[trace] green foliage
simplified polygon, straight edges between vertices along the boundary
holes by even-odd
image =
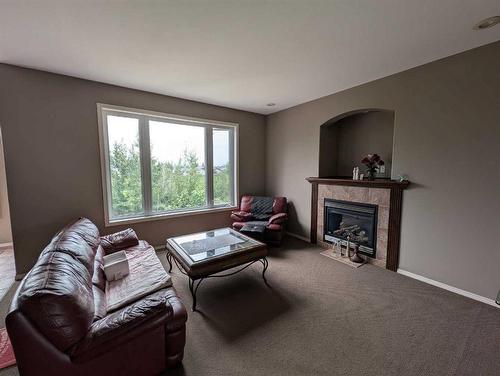
[[[205,167],[201,166],[194,152],[185,150],[177,163],[160,161],[153,157],[151,161],[152,189],[152,212],[162,212],[171,210],[202,207],[206,205],[205,188]],[[115,143],[110,154],[111,179],[112,191],[112,209],[114,217],[119,216],[138,214],[143,212],[140,158],[140,153],[138,145],[134,145],[128,149],[125,144]],[[214,171],[214,204],[230,203],[230,170],[228,165],[216,167]]]
[[[194,208],[201,207],[206,205],[205,194],[205,168],[200,168],[195,152],[184,151],[184,153],[176,164],[169,162],[162,162],[152,157],[152,164],[151,168],[152,178],[152,193],[153,211],[156,212],[186,208]]]
[[[112,191],[112,205],[113,217],[140,213],[143,212],[141,175],[139,146],[137,144],[127,149],[126,145],[119,143],[115,143],[110,154],[111,185]]]
[[[214,189],[214,204],[228,204],[230,201],[230,183],[231,185],[230,176],[230,172],[229,165],[225,164],[227,165],[220,167],[214,167],[214,175],[213,179]]]

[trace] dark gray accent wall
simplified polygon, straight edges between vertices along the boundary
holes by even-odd
[[[96,103],[104,103],[209,119],[239,123],[239,143],[240,193],[264,194],[265,134],[265,118],[261,115],[140,91],[65,76],[0,64],[0,121],[3,136],[7,178],[17,273],[23,273],[29,270],[42,249],[58,229],[79,216],[86,216],[95,222],[103,233],[110,233],[129,226],[104,227],[103,197],[101,179]],[[168,236],[227,226],[230,222],[228,211],[219,213],[203,214],[139,223],[131,225],[140,237],[155,245],[162,245]]]
[[[279,112],[268,117],[267,128],[266,193],[287,196],[293,204],[293,216],[288,230],[304,237],[309,236],[311,186],[303,179],[318,175],[319,158],[320,126],[330,119],[350,111],[367,108],[379,108],[393,110],[395,114],[394,127],[393,177],[405,173],[412,182],[411,188],[404,192],[402,222],[400,268],[443,283],[493,299],[500,286],[500,254],[496,234],[500,228],[500,163],[498,157],[500,144],[500,41],[437,61]]]
[[[378,172],[376,177],[391,177],[394,123],[394,115],[393,111],[373,110],[348,115],[338,120],[329,121],[321,126],[320,134],[319,177],[336,176],[351,177],[354,167],[359,167],[361,173],[366,173],[365,168],[361,163],[362,158],[368,154],[378,153],[385,163],[385,173]]]

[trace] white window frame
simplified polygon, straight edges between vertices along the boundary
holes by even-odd
[[[98,126],[100,149],[101,169],[105,225],[108,226],[157,220],[176,217],[195,215],[234,210],[237,206],[237,200],[239,196],[239,142],[238,131],[239,125],[235,123],[218,121],[171,114],[120,106],[97,103]],[[205,131],[205,155],[206,169],[205,173],[207,206],[194,209],[181,209],[158,213],[152,212],[151,183],[150,148],[143,145],[150,145],[148,120],[155,118],[173,123],[204,127]],[[143,189],[143,202],[144,214],[115,218],[110,218],[112,201],[111,194],[111,179],[109,157],[109,146],[107,128],[107,114],[119,115],[120,113],[127,116],[137,118],[139,122],[139,130],[141,161],[141,177]],[[233,136],[230,141],[233,152],[229,154],[233,180],[233,186],[230,204],[213,205],[213,161],[212,128],[222,128],[231,129]]]

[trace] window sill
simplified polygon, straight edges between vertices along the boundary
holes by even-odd
[[[162,220],[173,218],[206,214],[216,213],[230,211],[234,210],[238,208],[237,206],[224,206],[226,207],[207,208],[178,212],[167,213],[155,215],[138,217],[127,218],[111,220],[106,220],[105,226],[109,227],[121,225]]]

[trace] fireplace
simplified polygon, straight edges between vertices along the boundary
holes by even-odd
[[[359,253],[361,253],[374,258],[376,254],[377,234],[377,215],[378,209],[377,205],[329,199],[325,198],[324,205],[324,241],[331,243],[342,242],[340,243],[347,246],[347,237],[350,236],[350,242],[355,243],[359,245]]]

